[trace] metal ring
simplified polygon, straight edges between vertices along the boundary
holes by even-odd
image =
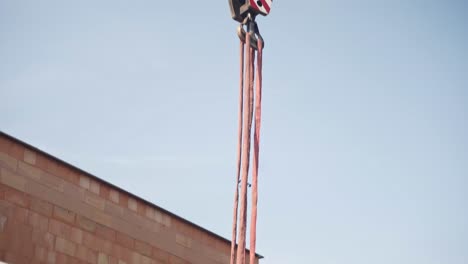
[[[237,29],[237,34],[240,40],[244,43],[246,42],[246,35],[247,33],[242,26],[243,25],[239,25]],[[257,43],[258,39],[256,34],[254,32],[250,32],[252,33],[249,33],[250,39],[250,45],[253,49],[258,50],[258,46]],[[260,40],[263,44],[263,40],[261,37]]]

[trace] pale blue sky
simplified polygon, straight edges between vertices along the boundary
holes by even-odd
[[[431,0],[281,1],[277,0],[269,17],[258,19],[266,44],[264,59],[264,107],[262,133],[258,235],[258,251],[267,258],[261,263],[374,264],[468,264],[468,2]],[[236,24],[230,18],[227,1],[15,1],[1,0],[0,8],[0,129],[223,236],[230,237],[235,172],[238,80],[238,41],[235,31]]]

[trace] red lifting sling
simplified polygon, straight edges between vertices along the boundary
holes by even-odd
[[[243,4],[249,9],[257,10],[257,13],[245,12],[233,12],[233,18],[236,20],[242,19],[242,22],[238,29],[238,34],[240,38],[240,71],[238,141],[237,163],[236,186],[234,199],[233,220],[230,263],[233,264],[246,264],[246,258],[247,208],[247,191],[248,187],[250,154],[251,144],[251,131],[253,118],[255,114],[254,134],[252,182],[252,199],[250,227],[250,250],[249,263],[255,263],[256,238],[257,210],[258,194],[258,173],[260,141],[261,111],[262,87],[262,54],[264,43],[255,20],[255,15],[259,13],[265,15],[269,13],[270,9],[271,1],[267,0],[260,1],[251,1]],[[255,9],[255,7],[248,5],[254,2],[259,3],[263,9]],[[231,11],[235,6],[235,0],[231,0]],[[244,24],[247,28],[247,32],[243,29]],[[254,92],[254,82],[256,79],[256,86]],[[269,4],[268,7],[263,4],[264,2]],[[244,71],[245,73],[245,81],[246,85],[244,85]],[[236,226],[239,220],[239,230]],[[266,8],[268,8],[268,12],[264,13]],[[240,184],[240,196],[239,193],[239,182]],[[257,77],[255,77],[255,68]],[[238,219],[238,211],[240,215]],[[256,68],[255,61],[257,62]]]

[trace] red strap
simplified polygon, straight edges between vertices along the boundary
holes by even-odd
[[[230,264],[235,264],[235,251],[237,231],[237,222],[239,191],[239,185],[241,169],[242,148],[243,116],[243,99],[244,77],[244,43],[241,39],[240,44],[240,79],[239,96],[238,127],[238,142],[237,149],[238,147],[237,158],[237,167],[236,184],[234,201],[233,220],[231,248]]]
[[[257,213],[258,191],[258,176],[259,158],[260,138],[261,116],[262,88],[262,56],[263,42],[259,39],[257,43],[258,48],[257,59],[257,71],[255,103],[255,117],[254,140],[254,155],[253,159],[252,192],[252,206],[250,234],[250,263],[255,263],[256,241],[256,233]]]
[[[244,113],[243,120],[244,134],[243,132],[242,165],[242,172],[240,202],[240,216],[239,235],[236,264],[245,264],[246,229],[247,223],[247,187],[249,166],[250,150],[250,141],[252,118],[252,108],[253,102],[252,98],[253,90],[253,83],[252,54],[252,49],[250,43],[250,38],[247,33],[246,38],[247,55],[246,62],[246,77],[248,85],[248,89],[244,89],[244,98],[245,102],[243,112]]]
[[[234,201],[233,221],[230,264],[246,264],[246,254],[247,208],[247,197],[248,179],[250,156],[251,132],[255,104],[254,148],[252,182],[252,208],[250,234],[250,263],[255,263],[256,233],[258,193],[258,177],[259,155],[261,116],[262,84],[262,55],[263,43],[260,39],[257,44],[258,49],[257,58],[257,74],[255,94],[255,103],[254,105],[255,57],[255,50],[251,46],[251,40],[248,32],[246,36],[245,46],[247,47],[247,53],[244,52],[244,44],[241,40],[241,57],[240,82],[239,115],[238,142],[237,167],[236,187]],[[239,223],[239,230],[237,230],[238,214],[240,210]],[[247,86],[244,90],[244,70]],[[238,185],[240,180],[241,185],[240,196]],[[236,250],[236,244],[238,238],[237,253]],[[245,66],[244,64],[244,56],[246,56]],[[240,197],[240,209],[239,206],[239,195]]]

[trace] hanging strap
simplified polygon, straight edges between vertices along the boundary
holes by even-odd
[[[257,74],[256,82],[255,101],[255,117],[254,140],[254,153],[253,162],[252,185],[252,206],[250,234],[250,263],[255,263],[256,241],[256,233],[257,213],[258,191],[258,173],[259,161],[260,139],[261,115],[262,89],[262,59],[263,41],[260,39],[258,39],[257,44],[258,49],[257,56],[257,68],[256,66]]]
[[[253,92],[252,59],[252,49],[250,43],[250,38],[247,34],[246,39],[247,54],[246,59],[246,71],[247,89],[244,89],[244,100],[245,102],[243,110],[243,127],[244,129],[242,146],[242,174],[241,183],[240,204],[239,231],[236,264],[245,264],[245,256],[247,216],[247,193],[248,177],[250,153],[250,142],[252,118],[252,110],[253,100],[252,96]]]
[[[239,189],[239,185],[241,173],[242,144],[243,122],[243,101],[244,79],[244,45],[245,43],[241,38],[240,43],[240,76],[239,99],[238,122],[238,134],[237,157],[237,163],[236,184],[234,200],[233,219],[232,235],[231,246],[231,250],[230,263],[233,264],[235,263],[235,251],[237,240],[237,225],[238,211]]]
[[[258,28],[254,21],[248,21],[247,27],[248,29],[246,33],[241,26],[238,32],[241,39],[240,48],[241,62],[240,73],[238,142],[237,165],[236,186],[234,201],[232,234],[230,264],[246,264],[247,207],[247,191],[248,185],[252,124],[255,111],[254,144],[254,150],[252,180],[252,208],[250,232],[250,253],[249,257],[250,263],[255,263],[256,233],[258,190],[258,171],[261,116],[262,78],[262,58],[263,40],[258,32]],[[255,67],[255,61],[256,51],[257,49],[257,67]],[[255,73],[257,73],[256,85],[254,90]],[[244,82],[244,73],[245,76],[246,88]],[[239,182],[240,184],[240,196],[239,193]],[[257,38],[253,36],[257,33]],[[252,39],[257,40],[252,43]],[[239,221],[239,229],[237,226]],[[236,249],[236,241],[238,244]]]

